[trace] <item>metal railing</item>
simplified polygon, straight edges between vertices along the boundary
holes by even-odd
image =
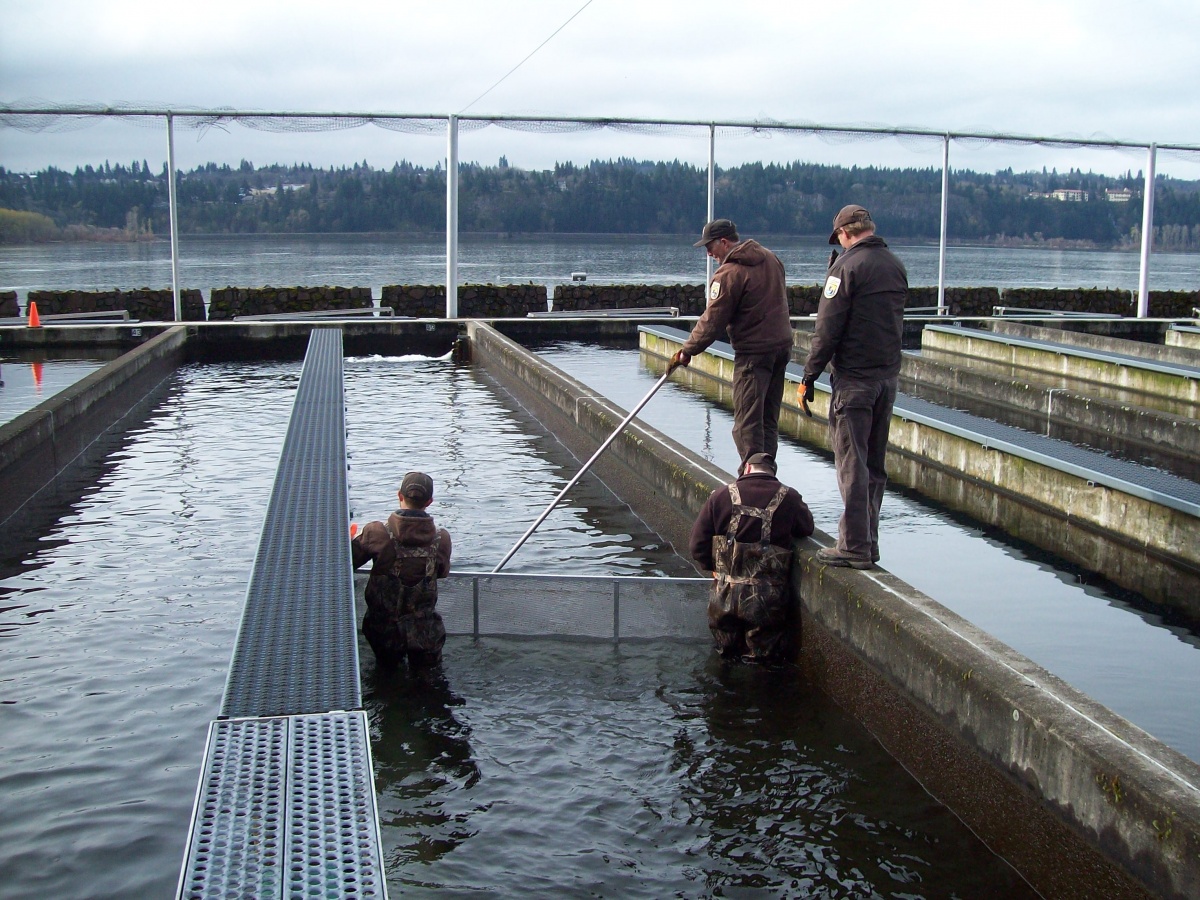
[[[647,134],[688,132],[705,129],[709,140],[707,218],[715,214],[715,149],[717,133],[769,135],[774,132],[844,136],[891,136],[899,138],[925,138],[942,141],[941,221],[939,237],[938,312],[948,314],[945,298],[945,266],[951,142],[986,141],[1019,145],[1143,149],[1147,152],[1138,293],[1138,317],[1148,317],[1149,296],[1148,275],[1152,244],[1155,169],[1158,150],[1200,155],[1200,145],[931,129],[904,127],[824,124],[770,120],[744,120],[714,121],[628,118],[423,114],[384,112],[338,112],[264,111],[176,107],[164,108],[79,105],[28,107],[0,104],[0,126],[33,131],[45,130],[62,117],[91,118],[163,118],[167,126],[173,285],[176,321],[182,320],[178,283],[178,243],[173,130],[176,123],[199,130],[239,123],[257,130],[281,132],[335,130],[371,125],[407,133],[435,135],[444,127],[447,140],[446,317],[457,318],[459,168],[458,131],[496,126],[521,131],[560,132],[609,129]]]

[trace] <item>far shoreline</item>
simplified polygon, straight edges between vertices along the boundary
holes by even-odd
[[[947,241],[947,248],[959,248],[1093,251],[1126,253],[1137,253],[1141,248],[1128,244],[1101,245],[1094,241],[1059,238],[1039,239],[998,236],[981,240]],[[288,238],[314,238],[343,240],[400,238],[443,241],[444,232],[270,232],[224,233],[183,233],[178,238],[186,241],[233,240],[249,241]],[[626,240],[633,242],[668,242],[691,241],[692,235],[618,233],[610,232],[460,232],[459,239],[478,241],[542,241],[549,239],[584,242],[591,239]],[[114,230],[42,240],[2,242],[0,247],[22,247],[67,244],[72,245],[101,243],[118,244],[147,243],[169,243],[169,237],[143,232],[132,234]],[[782,241],[825,243],[828,236],[813,234],[766,234],[754,237],[767,244]],[[936,238],[891,241],[897,246],[938,246]],[[1155,249],[1155,253],[1200,253],[1196,250],[1164,248]]]

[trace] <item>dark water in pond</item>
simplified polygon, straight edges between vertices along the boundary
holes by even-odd
[[[740,896],[760,893],[852,897],[1027,896],[1008,870],[902,772],[853,722],[788,674],[721,668],[704,645],[595,645],[539,640],[516,642],[451,638],[442,681],[418,688],[403,678],[379,679],[365,652],[364,691],[371,722],[388,878],[393,893],[537,892],[569,896]],[[217,715],[260,529],[300,370],[300,362],[191,365],[180,370],[142,423],[109,444],[108,458],[66,481],[71,496],[37,510],[31,530],[0,540],[0,891],[7,898],[172,897],[182,859],[208,723]],[[351,359],[346,361],[351,507],[360,522],[389,512],[400,472],[425,468],[437,479],[433,514],[455,535],[455,570],[491,568],[576,470],[579,463],[495,392],[483,373],[445,359]],[[601,484],[586,478],[505,569],[590,574],[693,574]]]

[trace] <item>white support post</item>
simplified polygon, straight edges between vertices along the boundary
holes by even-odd
[[[941,191],[940,229],[938,269],[938,315],[948,315],[948,309],[945,299],[945,280],[948,210],[949,180],[949,149],[950,137],[947,133],[943,138],[942,176]]]
[[[448,121],[447,185],[446,238],[446,318],[457,318],[458,314],[457,292],[458,278],[457,274],[458,236],[458,199],[459,177],[458,150],[458,116],[450,115]]]
[[[1148,278],[1150,258],[1152,250],[1156,152],[1156,144],[1152,143],[1148,149],[1147,169],[1145,176],[1141,245],[1137,316],[1142,319],[1149,316],[1149,299]]]
[[[715,216],[715,124],[709,124],[709,150],[707,196],[707,213],[706,222],[712,220]],[[706,254],[706,287],[705,298],[708,294],[707,286],[712,282],[714,260]]]
[[[177,324],[183,320],[179,284],[179,265],[176,179],[176,170],[173,135],[173,116],[168,113],[166,117],[168,144],[168,161],[169,226],[170,231],[172,283],[174,319]]]

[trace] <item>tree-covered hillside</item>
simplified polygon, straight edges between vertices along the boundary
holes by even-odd
[[[183,234],[399,232],[441,233],[445,222],[445,172],[442,167],[422,168],[403,161],[383,170],[364,163],[328,170],[301,164],[258,167],[244,160],[239,167],[210,164],[177,175],[179,226]],[[459,227],[462,233],[565,233],[694,234],[704,221],[706,172],[689,164],[618,159],[530,172],[511,166],[502,158],[497,166],[461,166]],[[849,202],[869,207],[883,235],[899,239],[936,240],[939,231],[941,174],[937,169],[850,168],[796,162],[787,165],[754,163],[718,171],[717,214],[733,218],[745,235],[819,235],[827,233],[834,211]],[[1113,177],[1078,171],[980,174],[965,170],[952,172],[948,232],[951,242],[1056,243],[1108,247],[1137,245],[1143,204],[1140,172]],[[146,163],[106,164],[68,172],[54,168],[30,174],[0,171],[0,241],[64,239],[134,239],[169,233],[166,170],[152,172]],[[1156,181],[1155,238],[1159,249],[1200,250],[1200,183],[1161,177]]]

